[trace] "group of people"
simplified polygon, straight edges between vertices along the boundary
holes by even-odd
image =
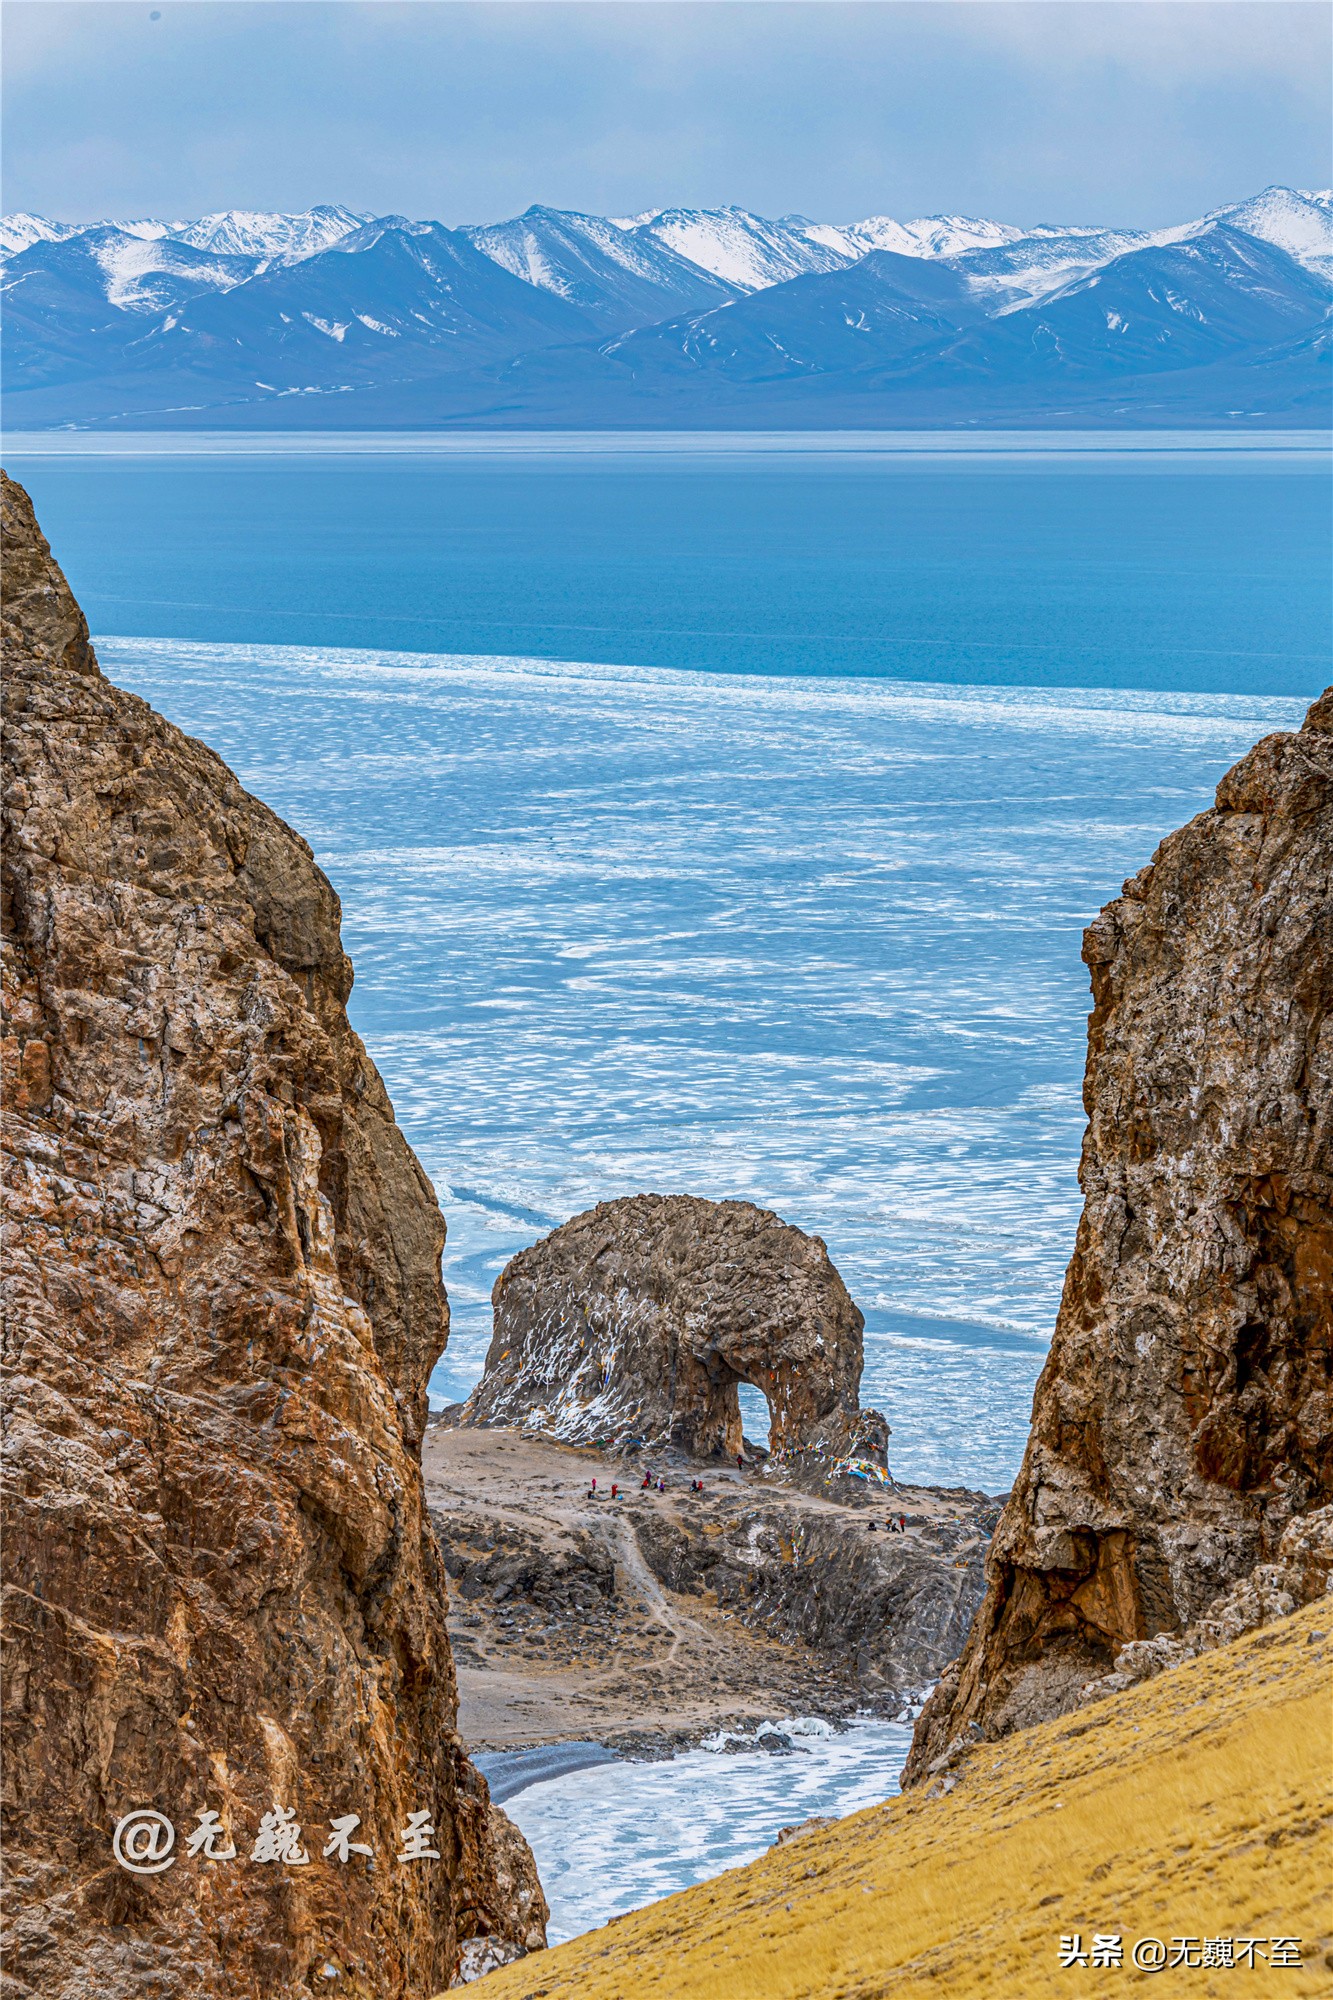
[[[666,1493],[666,1483],[663,1476],[645,1472],[640,1484],[640,1492],[656,1489],[659,1493]],[[907,1526],[906,1515],[900,1514],[887,1516],[883,1524],[888,1533],[906,1534]],[[597,1478],[593,1475],[586,1498],[590,1500],[599,1500],[604,1496],[599,1492]],[[696,1477],[690,1480],[690,1492],[703,1495],[705,1489],[703,1479]],[[610,1498],[614,1501],[622,1495],[619,1483],[613,1483],[610,1488]],[[867,1528],[873,1530],[880,1524],[873,1518],[867,1522]]]
[[[654,1488],[661,1494],[667,1490],[664,1477],[647,1472],[643,1476],[639,1491],[648,1491]],[[593,1476],[585,1498],[589,1500],[599,1500],[605,1496],[598,1488],[597,1478]],[[690,1481],[690,1492],[703,1495],[705,1489],[702,1478],[695,1478]],[[613,1483],[610,1488],[610,1499],[615,1500],[622,1496],[619,1483]]]

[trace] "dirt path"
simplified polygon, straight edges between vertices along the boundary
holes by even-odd
[[[687,1636],[707,1647],[710,1636],[698,1622],[673,1605],[645,1562],[632,1523],[614,1519],[607,1522],[604,1529],[609,1542],[619,1554],[620,1563],[634,1590],[655,1615],[651,1622],[663,1626],[671,1634],[671,1642],[662,1664],[669,1665],[675,1661],[683,1639]]]
[[[428,1502],[451,1570],[450,1628],[460,1693],[460,1729],[473,1747],[494,1749],[565,1740],[696,1739],[722,1723],[851,1711],[885,1684],[865,1652],[865,1631],[877,1631],[874,1591],[880,1589],[888,1619],[931,1626],[935,1653],[899,1660],[894,1685],[933,1678],[932,1659],[950,1657],[979,1590],[978,1495],[963,1501],[937,1489],[907,1489],[885,1498],[912,1523],[903,1537],[883,1532],[888,1508],[845,1505],[728,1468],[655,1467],[650,1489],[602,1454],[508,1431],[431,1428],[423,1452]]]

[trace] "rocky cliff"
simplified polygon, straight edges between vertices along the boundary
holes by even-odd
[[[699,1459],[732,1458],[743,1451],[737,1385],[744,1381],[762,1390],[770,1410],[770,1451],[775,1468],[826,1472],[849,1453],[882,1465],[888,1431],[882,1416],[858,1408],[864,1322],[821,1242],[750,1203],[641,1194],[600,1204],[509,1261],[493,1289],[494,1333],[484,1375],[466,1408],[465,1422],[535,1425],[561,1441],[676,1448]]]
[[[1296,1610],[1333,1594],[1333,1505],[1294,1518],[1285,1529],[1271,1562],[1262,1563],[1217,1598],[1204,1616],[1181,1631],[1132,1641],[1116,1655],[1114,1672],[1084,1685],[1080,1705],[1099,1701],[1276,1620],[1290,1617]]]
[[[1086,1200],[1049,1358],[1036,1390],[1029,1450],[990,1551],[987,1590],[959,1664],[943,1679],[917,1729],[909,1780],[962,1738],[998,1734],[1068,1709],[1128,1644],[1187,1629],[1228,1586],[1274,1556],[1287,1524],[1333,1498],[1333,690],[1313,705],[1300,732],[1266,737],[1219,785],[1214,807],[1171,836],[1085,934],[1094,995],[1085,1086],[1088,1125],[1080,1174]]]
[[[7,1696],[3,1779],[8,1875],[7,1992],[60,2000],[152,1995],[274,2000],[317,1992],[403,2000],[448,1986],[463,1963],[541,1943],[541,1906],[459,1742],[440,1559],[424,1513],[419,1458],[427,1375],[447,1336],[440,1211],[344,1008],[352,982],[334,893],[303,841],[242,787],[218,758],[101,676],[82,617],[18,486],[3,482],[6,753],[3,808],[7,1267],[4,1580]],[[121,1829],[123,1866],[112,1855],[117,1823],[148,1810],[166,1821]]]

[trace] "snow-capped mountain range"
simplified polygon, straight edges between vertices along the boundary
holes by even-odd
[[[321,205],[299,214],[230,210],[187,221],[167,222],[148,219],[105,221],[91,224],[56,222],[25,212],[0,217],[0,254],[8,257],[39,242],[60,242],[95,227],[147,241],[172,240],[198,249],[271,261],[293,261],[319,252],[373,218],[336,205]]]
[[[7,414],[14,423],[288,423],[300,397],[303,423],[658,423],[988,420],[1039,420],[1069,402],[1114,405],[1128,421],[1288,410],[1299,421],[1326,421],[1321,382],[1333,285],[1333,194],[1274,187],[1198,219],[1155,231],[1006,223],[956,216],[834,224],[723,207],[608,218],[537,206],[508,221],[455,227],[322,205],[299,214],[227,211],[183,222],[140,219],[68,224],[25,213],[0,218]]]

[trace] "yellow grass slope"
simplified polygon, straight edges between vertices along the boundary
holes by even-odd
[[[1124,1694],[968,1756],[947,1795],[935,1784],[789,1843],[753,1863],[490,1976],[476,1990],[488,2000],[872,2000],[877,1996],[1038,2000],[1151,1992],[1200,2000],[1333,1994],[1333,1804],[1330,1800],[1333,1603],[1325,1601]],[[1133,1941],[1143,1937],[1300,1937],[1304,1953],[1297,1968],[1136,1971],[1127,1963]],[[1058,1938],[1070,1932],[1123,1934],[1127,1964],[1120,1970],[1059,1969]]]

